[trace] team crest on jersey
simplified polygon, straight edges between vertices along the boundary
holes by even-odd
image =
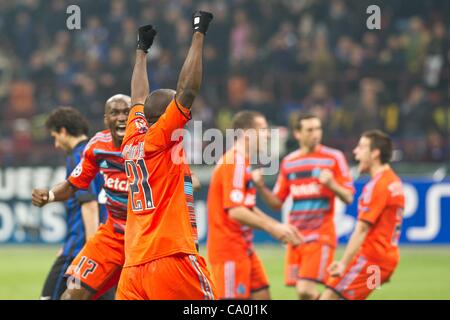
[[[246,287],[243,283],[239,283],[239,284],[237,288],[237,293],[240,295],[244,295],[246,291]]]
[[[83,168],[82,170],[82,162],[81,162],[75,167],[76,168],[72,171],[71,176],[75,178],[80,176],[82,172]]]
[[[232,190],[230,194],[230,198],[233,202],[238,203],[242,202],[244,198],[244,195],[242,191],[235,189],[236,190]]]
[[[139,133],[143,133],[147,132],[148,128],[147,124],[145,120],[141,118],[137,118],[134,123]]]

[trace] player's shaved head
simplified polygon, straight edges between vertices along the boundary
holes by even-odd
[[[159,89],[151,92],[147,97],[144,106],[144,112],[149,123],[155,123],[164,112],[171,101],[174,97],[177,91],[170,89]]]
[[[131,105],[131,97],[127,95],[121,94],[116,94],[108,99],[105,104],[105,114],[108,113],[109,109],[113,103],[120,102],[124,103],[129,106]]]

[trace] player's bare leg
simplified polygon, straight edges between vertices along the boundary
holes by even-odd
[[[270,292],[268,288],[264,289],[262,289],[251,293],[251,297],[250,295],[251,300],[271,300],[271,297]]]
[[[325,289],[325,291],[321,294],[319,299],[322,300],[336,300],[340,299],[340,298],[334,291],[329,289]]]
[[[300,300],[314,300],[318,298],[319,296],[319,292],[317,288],[317,284],[315,282],[307,280],[299,280],[296,285],[298,295]]]

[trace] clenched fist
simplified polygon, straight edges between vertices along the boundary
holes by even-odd
[[[146,54],[153,43],[154,37],[156,36],[157,32],[153,27],[152,25],[144,25],[146,26],[141,26],[138,30],[138,34],[137,49],[144,51]]]
[[[289,224],[286,224],[278,223],[273,226],[273,228],[271,232],[272,236],[284,243],[289,243],[293,245],[294,246],[300,245],[303,241],[303,239],[302,235],[298,232],[297,228]]]
[[[196,31],[206,34],[207,30],[208,30],[209,24],[213,18],[213,14],[209,12],[201,11],[197,11],[193,13],[192,18],[192,24],[194,34]]]
[[[32,203],[33,205],[38,207],[42,207],[48,203],[49,203],[49,189],[33,189],[32,194]]]
[[[331,277],[338,277],[342,276],[345,270],[345,267],[343,263],[339,261],[334,261],[328,268],[327,270],[329,273]]]
[[[328,187],[329,187],[333,180],[333,174],[331,170],[327,169],[322,169],[320,173],[318,178],[320,183]]]

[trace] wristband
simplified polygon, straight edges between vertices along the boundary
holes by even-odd
[[[49,190],[48,193],[48,202],[53,202],[55,200],[55,196],[53,191],[51,190]]]

